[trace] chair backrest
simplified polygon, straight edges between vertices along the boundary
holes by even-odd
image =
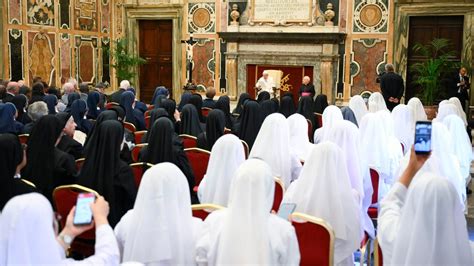
[[[201,110],[203,116],[206,117],[208,116],[209,112],[213,110],[212,108],[204,107],[202,107]]]
[[[279,178],[278,177],[274,177],[275,185],[274,199],[272,209],[273,211],[278,212],[280,206],[285,192],[285,189],[283,181]]]
[[[28,180],[24,179],[20,179],[22,182],[34,188],[36,188],[36,185],[32,182]]]
[[[372,183],[373,191],[372,200],[372,204],[374,204],[378,202],[378,198],[379,180],[379,173],[374,169],[370,168],[370,174]]]
[[[141,130],[143,131],[136,131],[134,134],[135,144],[141,144],[142,142],[143,136],[149,131],[145,130]]]
[[[153,166],[153,165],[149,163],[139,162],[141,163],[134,163],[130,164],[130,166],[132,169],[134,175],[134,179],[137,189],[140,185],[140,183],[144,173],[146,173],[144,172]]]
[[[18,138],[21,144],[27,144],[29,136],[29,134],[20,134],[22,135],[18,135]]]
[[[315,265],[319,266],[326,265],[333,265],[334,249],[334,244],[335,238],[333,230],[330,225],[323,220],[312,216],[301,213],[294,213],[289,217],[295,229],[299,245],[300,253],[301,256],[300,265]]]
[[[82,158],[75,160],[76,171],[79,172],[80,172],[82,168],[85,161],[85,158]]]
[[[184,153],[185,152],[190,164],[191,168],[192,168],[195,179],[195,186],[199,186],[200,183],[204,176],[207,171],[207,169],[210,157],[210,152],[202,149],[196,148],[187,148],[189,149],[184,149]]]
[[[314,140],[313,139],[313,127],[312,122],[308,119],[306,119],[308,124],[308,136],[310,141]]]
[[[185,149],[190,148],[196,148],[197,146],[197,138],[193,136],[185,134],[184,134],[179,135],[179,136],[183,142],[183,145]]]
[[[124,128],[128,130],[133,133],[135,133],[137,131],[135,125],[131,123],[127,122],[122,123],[124,124]]]
[[[203,220],[205,220],[210,213],[216,210],[224,209],[225,207],[215,204],[195,204],[190,207],[192,207],[192,211],[193,217],[199,218]]]
[[[66,219],[70,211],[76,204],[77,198],[80,193],[92,193],[96,195],[96,197],[100,195],[94,190],[80,185],[74,184],[70,185],[66,185],[60,186],[55,188],[53,192],[53,201],[56,208],[57,213],[59,213],[61,217],[60,223],[63,229],[66,222]],[[87,238],[93,235],[90,231],[94,232],[93,230],[89,230],[82,234],[81,233],[82,238]]]
[[[383,264],[383,257],[382,250],[378,242],[378,241],[377,237],[374,242],[374,266],[382,266]]]
[[[314,113],[315,115],[317,123],[318,121],[318,126],[321,127],[323,126],[323,123],[322,114],[314,112],[316,113]]]
[[[111,108],[114,106],[119,106],[119,104],[114,102],[109,102],[105,105],[105,109],[109,110]]]
[[[145,116],[145,125],[147,129],[150,129],[150,126],[151,116],[147,115],[149,116]]]
[[[242,143],[244,148],[245,158],[246,159],[248,159],[249,153],[250,148],[249,147],[247,143],[243,140],[241,140]]]
[[[142,148],[147,146],[149,144],[147,143],[141,143],[143,144],[138,144],[133,148],[131,153],[133,162],[138,162],[139,156],[139,154]]]

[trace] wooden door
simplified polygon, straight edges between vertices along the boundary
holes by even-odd
[[[170,93],[172,92],[172,33],[173,29],[171,20],[141,20],[139,23],[139,55],[148,61],[140,67],[140,99],[146,103],[150,103],[154,92],[157,86],[164,86],[169,89]]]
[[[452,60],[457,62],[461,62],[461,54],[463,47],[463,28],[464,16],[445,16],[427,17],[421,16],[423,17],[410,17],[408,55],[408,63],[406,89],[406,102],[412,97],[416,96],[418,90],[417,86],[413,85],[412,82],[414,78],[414,74],[410,70],[410,66],[415,63],[427,60],[428,59],[414,54],[412,50],[413,46],[417,43],[427,44],[436,38],[444,38],[450,40],[451,44],[452,44],[451,49],[458,52]]]

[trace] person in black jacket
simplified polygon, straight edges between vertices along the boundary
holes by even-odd
[[[122,80],[120,83],[120,85],[119,90],[116,91],[109,96],[108,101],[111,102],[120,103],[121,97],[121,96],[130,86],[130,82],[126,80]]]
[[[469,77],[465,74],[467,74],[467,69],[463,67],[459,69],[459,73],[453,76],[452,80],[452,84],[449,92],[449,96],[452,97],[457,97],[460,101],[464,110],[466,110],[466,103],[469,99],[469,87],[470,89]]]
[[[299,95],[300,97],[305,96],[309,96],[313,98],[315,95],[315,89],[314,85],[310,83],[311,80],[309,76],[305,76],[304,78],[303,76],[302,84],[299,91]]]
[[[402,77],[396,73],[393,65],[391,64],[386,64],[385,67],[386,73],[380,77],[380,85],[381,91],[386,103],[387,107],[390,111],[399,104],[404,92],[404,82]]]
[[[124,133],[124,129],[122,124],[115,120],[107,120],[98,125],[96,138],[90,140],[90,149],[86,150],[85,161],[78,179],[78,183],[95,190],[107,200],[110,204],[109,222],[113,228],[127,211],[133,208],[137,191],[137,188],[134,181],[134,176],[131,168],[127,163],[120,159],[120,152],[123,141]]]

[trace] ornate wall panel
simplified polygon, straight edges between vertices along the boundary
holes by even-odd
[[[355,95],[367,90],[374,91],[378,91],[380,86],[375,82],[378,75],[384,68],[386,61],[386,40],[374,39],[361,39],[359,40],[353,40],[352,46],[353,48],[352,61],[350,66],[352,90],[350,95]]]
[[[210,2],[206,3],[188,3],[188,29],[189,33],[215,33],[216,29],[216,20],[215,3]]]
[[[390,0],[354,0],[353,23],[353,32],[361,32],[370,33],[375,32],[386,33],[388,30],[388,20],[389,16],[388,1]]]
[[[49,83],[59,86],[71,77],[78,78],[86,82],[106,81],[110,82],[111,78],[110,61],[107,55],[103,55],[101,46],[109,46],[114,33],[112,22],[112,14],[115,14],[116,3],[121,1],[105,0],[4,0],[6,11],[2,14],[4,31],[3,36],[6,40],[3,53],[3,63],[6,67],[1,77],[14,80],[24,79],[30,87],[33,76],[40,76]]]
[[[28,51],[29,71],[29,75],[31,80],[37,76],[42,77],[43,80],[49,84],[55,77],[55,35],[53,34],[46,34],[38,32],[28,32]]]
[[[193,79],[196,85],[202,85],[206,87],[214,86],[215,70],[215,66],[216,62],[215,57],[215,41],[211,39],[200,39],[198,43],[194,46],[193,51]]]

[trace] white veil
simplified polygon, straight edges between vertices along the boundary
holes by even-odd
[[[405,149],[404,151],[405,153],[410,150],[411,146],[414,141],[414,129],[415,121],[413,117],[413,113],[414,113],[410,107],[406,105],[400,104],[393,109],[391,114],[394,122],[394,130],[395,136],[399,141],[399,142],[403,144]]]
[[[443,123],[447,128],[451,134],[453,151],[459,161],[461,169],[461,173],[464,178],[468,177],[470,174],[470,170],[472,159],[472,146],[464,125],[462,119],[455,115],[450,115],[444,118]]]
[[[384,99],[382,94],[379,92],[373,92],[370,96],[368,100],[368,111],[374,113],[383,110],[388,110]]]
[[[349,106],[354,113],[354,114],[356,117],[358,124],[360,124],[364,115],[368,113],[367,105],[361,95],[355,95],[351,97],[349,101]]]
[[[315,131],[314,136],[314,143],[316,144],[325,141],[329,133],[328,133],[335,122],[344,120],[340,108],[334,105],[329,105],[323,112],[322,116],[323,126]]]
[[[419,98],[415,97],[413,97],[408,101],[407,105],[412,108],[412,109],[414,113],[414,118],[415,122],[418,121],[426,121],[427,119],[427,115],[425,111],[422,103]]]
[[[290,137],[290,148],[292,151],[299,159],[304,161],[309,154],[312,144],[309,140],[308,133],[308,124],[306,118],[300,114],[296,113],[287,118],[288,123],[289,127]]]
[[[462,120],[465,126],[467,126],[468,125],[467,118],[466,114],[462,105],[460,101],[457,97],[453,97],[449,99],[449,102],[455,105],[458,111],[458,114]]]

